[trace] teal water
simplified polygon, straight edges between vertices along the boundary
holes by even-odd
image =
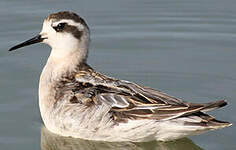
[[[36,1],[28,0],[0,0],[0,78],[0,149],[7,150],[18,149],[53,150],[59,149],[146,149],[177,150],[190,149],[219,150],[236,150],[235,138],[236,127],[234,125],[228,128],[173,142],[163,143],[154,142],[144,143],[112,143],[96,142],[59,137],[48,132],[43,128],[38,107],[38,82],[41,71],[46,61],[50,51],[50,47],[40,44],[32,46],[13,52],[7,51],[11,46],[34,36],[40,31],[43,19],[50,13],[65,10],[71,10],[83,16],[90,26],[92,42],[88,61],[95,69],[110,76],[131,81],[161,90],[171,95],[182,98],[187,101],[196,102],[206,102],[218,99],[227,99],[229,104],[227,107],[210,113],[222,120],[226,120],[236,124],[236,49],[236,1],[232,0],[181,0],[177,1],[171,0],[147,0],[143,1],[133,0],[128,0],[113,1],[109,0],[91,1],[81,0],[77,1],[47,0]]]

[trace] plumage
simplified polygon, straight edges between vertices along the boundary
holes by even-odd
[[[110,113],[112,113],[117,120],[138,119],[154,119],[159,121],[172,119],[183,116],[187,116],[195,113],[200,116],[206,116],[206,114],[202,113],[199,115],[199,112],[205,112],[214,109],[225,106],[227,103],[223,100],[202,104],[189,103],[177,98],[168,95],[162,92],[152,89],[148,87],[140,86],[134,83],[122,80],[119,80],[105,76],[95,71],[90,67],[86,64],[82,64],[87,67],[85,67],[74,74],[74,76],[70,79],[66,79],[61,86],[65,89],[62,94],[60,89],[59,93],[63,95],[69,91],[74,94],[73,103],[77,103],[87,105],[98,105],[104,103],[111,107]],[[213,120],[212,116],[211,118],[206,120]]]
[[[225,106],[227,103],[223,100],[202,104],[190,103],[145,86],[141,86],[131,82],[112,78],[97,72],[86,63],[90,41],[90,32],[86,23],[81,17],[74,13],[65,11],[67,12],[60,12],[49,15],[44,21],[42,31],[38,36],[11,48],[10,50],[14,50],[21,47],[40,42],[46,43],[52,47],[51,53],[40,77],[39,90],[39,103],[41,115],[46,128],[52,132],[60,135],[93,140],[112,141],[131,141],[138,142],[156,140],[167,141],[201,133],[210,130],[226,127],[231,125],[230,123],[217,120],[204,112]]]

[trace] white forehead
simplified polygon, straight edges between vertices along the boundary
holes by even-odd
[[[53,21],[52,19],[51,24],[51,26],[54,27],[58,25],[60,23],[67,23],[69,25],[74,26],[81,30],[83,30],[85,28],[84,25],[78,22],[73,21],[75,20],[67,19],[63,19],[58,21]]]

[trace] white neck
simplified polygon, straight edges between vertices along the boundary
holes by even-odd
[[[86,36],[82,36],[84,37],[79,40],[72,37],[73,36],[69,36],[62,42],[58,42],[54,43],[51,45],[52,49],[46,65],[43,71],[44,74],[45,72],[45,76],[47,76],[46,74],[50,75],[52,79],[53,78],[57,78],[66,73],[70,73],[76,71],[75,69],[82,63],[86,63],[90,41],[89,40],[89,35]]]
[[[51,76],[50,78],[53,79],[59,78],[64,74],[65,74],[77,71],[75,69],[81,64],[86,63],[88,49],[80,49],[75,51],[71,51],[67,53],[63,53],[63,55],[58,54],[59,49],[54,50],[53,48],[49,57],[43,73],[47,74]]]

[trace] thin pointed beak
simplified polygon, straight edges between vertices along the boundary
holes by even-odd
[[[42,36],[40,35],[38,35],[26,41],[15,46],[10,48],[9,51],[12,51],[22,47],[30,45],[41,42],[45,39],[47,38],[42,38]]]

